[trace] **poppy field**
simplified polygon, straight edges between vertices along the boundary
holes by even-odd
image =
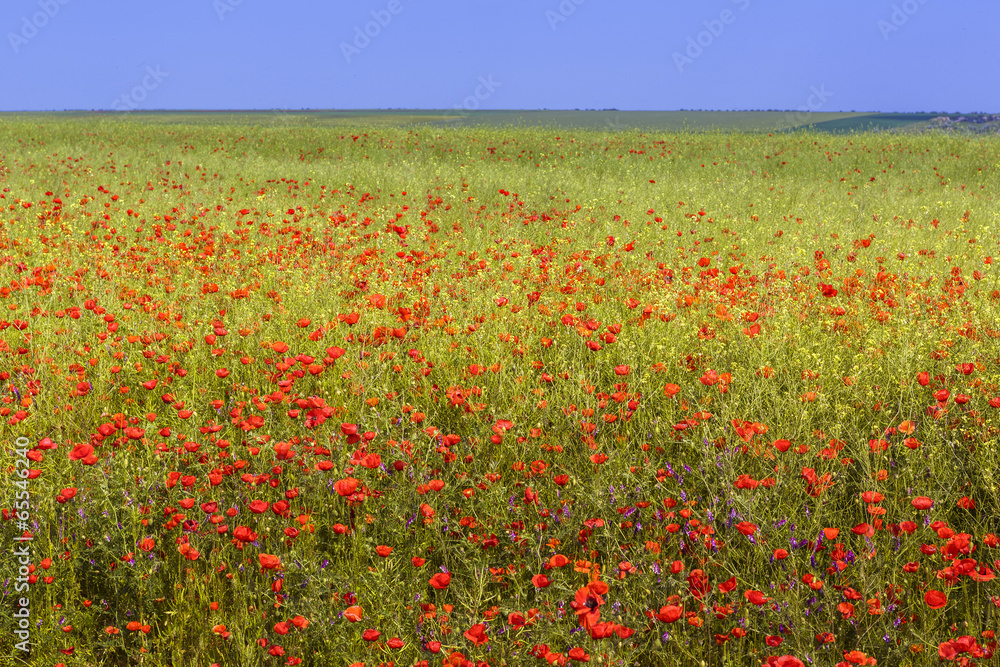
[[[802,666],[995,664],[1000,594],[1000,290],[1000,141],[941,135],[704,132],[678,134],[530,128],[324,127],[8,117],[0,127],[0,508],[1,653],[30,666],[180,665],[743,665]]]

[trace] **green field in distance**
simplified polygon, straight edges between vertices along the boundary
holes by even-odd
[[[557,128],[617,131],[747,131],[766,132],[789,131],[806,127],[833,133],[876,130],[921,130],[938,114],[774,111],[645,111],[594,110],[304,110],[138,111],[129,113],[73,111],[0,113],[0,120],[18,118],[106,118],[109,122],[130,121],[188,124],[310,125],[347,126],[427,124],[438,126],[471,127],[534,126]]]

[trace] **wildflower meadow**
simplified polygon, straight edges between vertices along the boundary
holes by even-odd
[[[20,116],[0,123],[0,541],[0,654],[7,663],[49,667],[271,665],[649,665],[815,667],[996,664],[1000,553],[1000,141],[992,137],[902,133],[722,132],[653,133],[555,128],[319,125],[306,122],[165,122],[136,118]]]

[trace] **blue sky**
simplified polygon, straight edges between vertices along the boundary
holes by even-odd
[[[667,1],[661,0],[284,0],[5,0],[0,20],[0,110],[130,109],[334,109],[417,108],[674,110],[679,109],[801,109],[820,111],[883,111],[1000,112],[1000,47],[994,29],[1000,22],[1000,3],[977,0],[842,0],[838,2],[742,0]]]

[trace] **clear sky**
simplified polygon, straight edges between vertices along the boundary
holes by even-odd
[[[0,20],[0,110],[303,109],[420,108],[673,110],[677,109],[867,111],[1000,112],[1000,4],[994,0],[700,0],[324,0],[4,0]]]

